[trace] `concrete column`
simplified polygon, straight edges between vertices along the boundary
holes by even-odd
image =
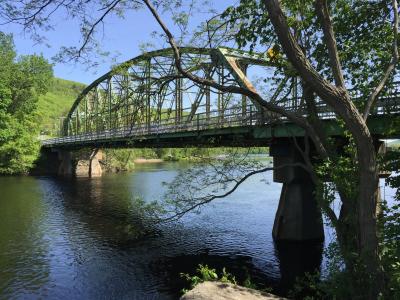
[[[52,149],[43,148],[40,157],[36,162],[36,166],[31,172],[32,175],[56,175],[66,177],[74,176],[81,177],[98,177],[102,176],[102,168],[100,162],[103,158],[103,154],[101,150],[87,150],[79,152],[73,152],[56,148]]]
[[[273,230],[273,238],[277,241],[322,241],[324,238],[323,224],[321,211],[317,203],[315,196],[315,187],[307,171],[300,167],[287,166],[274,171],[274,181],[283,183],[283,185],[278,208],[276,213]],[[270,154],[274,159],[274,167],[277,167],[298,162],[304,162],[301,154],[290,140],[283,140],[283,139],[270,147]]]
[[[58,175],[61,176],[72,176],[73,174],[73,167],[71,153],[68,151],[62,150],[58,150],[58,157],[60,162],[58,170]]]

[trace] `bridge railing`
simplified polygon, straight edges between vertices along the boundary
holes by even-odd
[[[43,141],[42,145],[47,145],[68,144],[80,142],[87,142],[126,138],[142,137],[152,135],[157,135],[169,133],[175,133],[187,131],[198,131],[230,127],[247,126],[261,125],[266,123],[266,114],[263,116],[253,104],[246,107],[246,114],[244,115],[237,107],[233,107],[224,111],[224,116],[220,115],[218,111],[203,112],[195,114],[190,122],[184,119],[177,123],[175,119],[160,120],[159,122],[149,124],[151,125],[141,124],[106,130],[98,132],[92,132],[55,138]]]
[[[158,119],[149,124],[133,124],[129,126],[94,132],[78,134],[60,137],[42,141],[42,145],[56,145],[80,143],[99,141],[107,141],[138,138],[155,135],[170,134],[182,132],[210,130],[229,127],[248,126],[263,125],[280,122],[289,122],[286,118],[280,117],[276,114],[268,112],[260,112],[254,104],[248,104],[245,109],[240,105],[233,106],[224,110],[222,115],[219,110],[197,112],[190,117],[189,112],[178,120],[176,118]],[[397,89],[390,93],[387,93],[378,99],[376,106],[371,114],[380,115],[388,113],[400,114],[400,93]],[[305,106],[300,97],[296,99],[290,99],[285,104],[285,108],[289,110],[294,111],[306,117],[307,113]],[[321,101],[317,103],[318,114],[321,119],[331,119],[336,117],[335,113]]]

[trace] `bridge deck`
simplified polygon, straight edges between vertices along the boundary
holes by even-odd
[[[260,146],[268,146],[277,138],[287,138],[304,136],[304,130],[295,124],[285,121],[261,124],[259,113],[255,112],[252,118],[228,117],[223,120],[214,118],[206,120],[198,118],[191,122],[180,124],[163,124],[153,125],[148,128],[144,126],[134,126],[127,128],[116,129],[55,138],[43,141],[43,147],[71,149],[88,147],[111,148],[161,148],[165,147],[172,148],[177,148],[191,146],[206,146],[210,147],[233,146],[239,147]],[[373,135],[377,138],[400,138],[400,116],[397,114],[387,115],[378,115],[370,117],[368,124]],[[335,119],[328,118],[323,121],[325,132],[330,136],[343,136],[343,129]]]

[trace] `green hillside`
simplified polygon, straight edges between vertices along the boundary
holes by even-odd
[[[48,93],[39,98],[38,107],[38,114],[41,134],[46,135],[54,135],[58,133],[60,121],[60,117],[66,115],[78,95],[85,87],[85,85],[81,83],[70,81],[58,78],[54,78],[50,86]]]

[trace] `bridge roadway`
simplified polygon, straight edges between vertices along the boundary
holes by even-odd
[[[276,120],[263,123],[261,114],[249,108],[252,112],[245,116],[239,114],[225,115],[223,119],[216,117],[206,118],[203,113],[196,114],[194,120],[177,124],[170,122],[163,122],[149,126],[141,125],[60,137],[49,139],[42,142],[43,148],[56,148],[70,150],[88,147],[93,148],[174,148],[193,146],[219,147],[226,146],[244,147],[257,146],[268,146],[276,139],[281,138],[300,137],[304,136],[304,129],[286,120]],[[400,138],[400,118],[397,113],[388,115],[378,114],[370,117],[367,124],[375,138],[379,139]],[[343,130],[331,114],[326,114],[322,122],[328,136],[343,136]],[[400,96],[398,102],[400,103]]]

